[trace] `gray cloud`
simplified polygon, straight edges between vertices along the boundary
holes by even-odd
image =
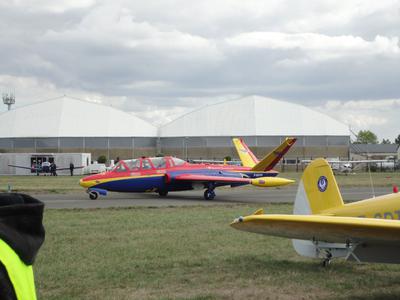
[[[190,2],[181,0],[135,2],[129,1],[59,1],[41,0],[39,6],[28,1],[0,2],[0,89],[15,88],[20,95],[19,103],[23,104],[65,93],[114,105],[120,108],[143,113],[150,117],[166,118],[192,107],[234,97],[256,94],[318,107],[329,114],[334,113],[325,105],[329,100],[342,101],[400,99],[400,53],[399,45],[400,11],[399,1],[348,1],[344,2],[330,1],[206,1]],[[396,120],[378,123],[373,121],[374,109],[363,111],[367,123],[355,121],[356,126],[372,125],[377,128],[400,127]],[[342,114],[354,115],[354,108],[347,108]],[[389,137],[394,136],[397,129],[390,129]]]

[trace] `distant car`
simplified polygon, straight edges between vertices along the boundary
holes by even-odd
[[[95,174],[105,172],[107,169],[105,164],[101,163],[94,162],[96,163],[91,164],[88,166],[84,168],[84,174]]]

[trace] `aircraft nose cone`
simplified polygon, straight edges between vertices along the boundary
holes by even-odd
[[[236,228],[240,226],[240,222],[241,224],[244,220],[245,219],[241,216],[235,219],[234,220],[230,225],[232,227],[238,229]]]
[[[285,184],[290,184],[295,183],[295,180],[289,179],[284,179],[282,182]]]
[[[90,182],[86,180],[83,178],[82,179],[81,178],[79,182],[80,186],[81,186],[85,188],[87,188],[91,186]]]

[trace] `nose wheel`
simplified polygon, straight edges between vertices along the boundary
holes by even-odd
[[[92,200],[96,200],[98,198],[99,194],[99,193],[95,191],[91,191],[87,194],[89,194],[89,198]]]
[[[322,266],[324,267],[328,267],[331,263],[331,261],[333,257],[333,256],[330,251],[327,251],[324,258],[322,262]]]
[[[160,197],[166,197],[168,195],[168,191],[164,190],[159,190],[161,191],[158,191]]]
[[[205,190],[204,195],[204,199],[207,200],[212,200],[214,199],[216,195],[214,191],[215,190],[210,189],[206,189],[208,190]]]

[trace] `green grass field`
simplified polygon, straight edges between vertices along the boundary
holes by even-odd
[[[395,265],[347,263],[339,260],[334,262],[329,268],[323,268],[318,260],[311,260],[299,257],[292,248],[290,240],[240,232],[230,228],[229,224],[235,217],[253,212],[259,206],[237,205],[211,207],[151,208],[77,210],[46,210],[44,220],[46,231],[46,241],[37,258],[35,268],[38,299],[228,299],[397,299],[400,292],[400,266]],[[264,207],[271,213],[289,213],[292,206],[275,204]]]
[[[253,212],[259,206],[237,205],[212,207],[148,208],[79,210],[46,210],[44,220],[46,231],[46,241],[39,254],[35,266],[38,299],[245,299],[347,299],[397,299],[400,292],[400,265],[358,264],[335,261],[329,269],[322,268],[319,261],[299,257],[292,248],[290,240],[245,233],[234,230],[228,225],[235,217]],[[0,176],[0,190],[6,191],[9,184],[13,191],[33,193],[68,193],[82,191],[78,176]],[[340,186],[370,186],[370,175],[365,172],[354,175],[336,176]],[[389,186],[400,183],[400,173],[371,173],[375,186]],[[270,204],[265,207],[268,213],[291,213],[291,205]],[[301,173],[282,173],[280,176],[299,180]]]
[[[80,176],[59,176],[55,177],[49,176],[0,176],[0,191],[7,191],[9,184],[13,191],[24,192],[31,192],[64,193],[82,191],[82,189],[79,185]],[[341,187],[346,186],[370,186],[370,173],[355,173],[357,174],[343,175],[337,175],[336,177],[338,182]],[[382,173],[371,173],[372,179],[375,186],[390,186],[394,184],[400,185],[400,172],[386,172]],[[298,181],[303,173],[289,172],[284,173],[280,173],[280,177],[290,178]]]
[[[60,193],[64,193],[76,191],[82,191],[82,188],[79,184],[80,176],[24,176],[0,176],[0,191],[7,191],[9,184],[13,191],[24,192],[41,192]]]

